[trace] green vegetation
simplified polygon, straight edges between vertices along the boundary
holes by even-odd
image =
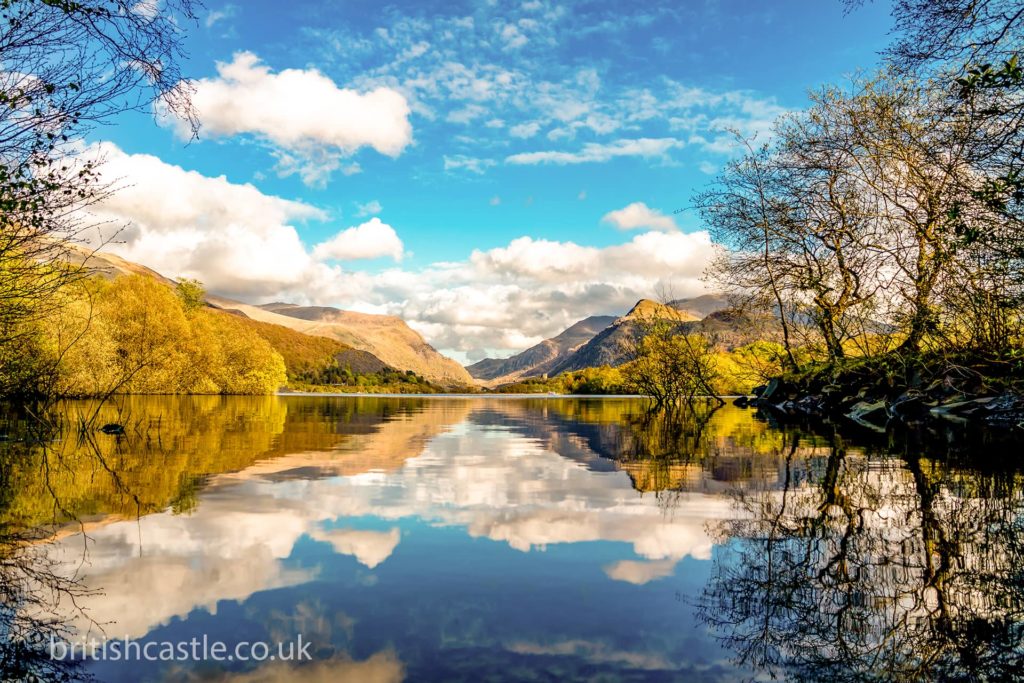
[[[622,370],[626,386],[638,393],[654,398],[656,408],[669,407],[684,402],[692,406],[697,396],[710,396],[722,403],[715,390],[718,379],[718,364],[715,359],[712,345],[705,334],[682,331],[677,321],[651,317],[638,320],[638,330],[623,343],[629,360]]]
[[[672,369],[666,359],[671,359],[672,354],[661,355],[662,350],[673,349],[685,358],[708,342],[700,336],[691,336],[689,342],[693,346],[681,349],[682,341],[677,342],[664,339],[659,343],[648,342],[644,347],[645,357],[640,368],[632,361],[618,367],[603,366],[564,373],[553,378],[527,377],[520,381],[502,385],[492,390],[497,393],[596,395],[627,395],[648,393],[636,382],[643,372],[649,372],[648,381],[657,380],[662,374],[662,364],[666,371]],[[754,387],[764,383],[781,372],[783,365],[784,349],[781,343],[766,341],[758,341],[728,350],[717,348],[706,349],[696,356],[696,361],[703,364],[701,371],[709,387],[697,386],[695,377],[687,380],[694,390],[694,395],[709,395],[716,396],[749,394]]]
[[[289,388],[294,390],[330,393],[397,393],[402,394],[441,393],[445,390],[410,371],[402,371],[387,367],[374,372],[364,373],[353,372],[349,366],[340,367],[335,365],[318,372],[299,375],[295,382],[289,382]]]
[[[544,378],[536,377],[526,378],[521,381],[503,385],[492,390],[497,393],[522,394],[544,394],[548,393],[582,395],[620,395],[632,393],[626,387],[620,370],[606,365],[596,368],[587,368],[582,370],[563,373],[553,378]]]

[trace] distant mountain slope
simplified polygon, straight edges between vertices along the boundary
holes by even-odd
[[[678,299],[668,302],[667,305],[678,310],[689,314],[699,319],[703,319],[712,314],[729,309],[732,307],[726,295],[719,293],[713,293],[690,298],[686,298]]]
[[[616,320],[613,316],[592,316],[574,324],[555,337],[546,340],[520,353],[505,359],[485,359],[466,367],[472,377],[490,382],[505,383],[514,381],[522,377],[540,375],[546,373],[559,362]]]
[[[636,334],[641,320],[650,318],[673,320],[682,323],[699,321],[699,316],[642,298],[626,315],[619,318],[572,353],[552,366],[548,374],[552,376],[566,372],[605,365],[618,366],[627,361],[623,347],[625,343]]]
[[[476,383],[467,371],[455,361],[444,356],[424,341],[422,337],[398,317],[351,312],[328,307],[275,303],[258,306],[247,305],[218,297],[209,297],[210,301],[225,308],[233,308],[254,319],[286,326],[304,333],[332,338],[357,349],[368,351],[390,366],[403,370],[410,370],[431,381],[446,385],[470,385]]]
[[[334,339],[326,337],[305,334],[284,326],[252,319],[236,312],[222,309],[225,314],[236,314],[248,326],[252,328],[282,355],[291,380],[300,377],[305,373],[316,372],[336,363],[339,368],[346,368],[356,374],[373,374],[391,367],[371,353],[353,348]]]
[[[326,307],[304,307],[280,303],[266,305],[270,310],[214,295],[207,295],[207,304],[250,319],[283,327],[303,334],[331,339],[341,344],[331,355],[336,356],[342,366],[349,365],[354,372],[371,372],[371,368],[388,367],[412,371],[428,380],[445,385],[471,385],[475,381],[457,362],[442,355],[425,342],[423,338],[398,317],[357,313]],[[88,256],[88,267],[100,275],[111,278],[121,275],[145,275],[173,287],[174,281],[147,267],[106,252],[91,254],[81,246],[72,249],[71,262],[82,263]],[[280,331],[269,331],[280,343],[304,346],[298,338],[285,339]],[[299,354],[311,352],[307,349]]]
[[[107,279],[112,279],[121,275],[142,275],[153,278],[166,285],[171,287],[175,286],[175,281],[146,266],[132,262],[114,254],[105,252],[96,252],[79,245],[70,245],[66,253],[67,261],[77,266],[86,265],[91,274],[99,275]]]
[[[699,323],[695,323],[692,329],[707,334],[716,346],[726,351],[758,341],[772,341],[781,342],[781,332],[777,317],[767,313],[754,311],[742,311],[728,308],[711,313]]]

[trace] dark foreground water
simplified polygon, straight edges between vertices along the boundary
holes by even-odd
[[[776,428],[735,407],[680,417],[649,416],[637,399],[189,397],[122,399],[100,408],[100,421],[126,424],[123,437],[75,429],[97,406],[70,402],[56,412],[64,429],[41,436],[11,412],[3,416],[0,464],[1,680],[90,676],[102,681],[602,681],[840,680],[1006,680],[1024,678],[1024,481],[1016,466],[1024,454],[1015,444],[938,433],[926,439]],[[82,667],[66,665],[85,650],[92,656]]]

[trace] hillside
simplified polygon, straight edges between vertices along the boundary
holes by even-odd
[[[271,325],[318,339],[326,339],[337,345],[328,347],[319,341],[313,342],[285,334],[279,329],[257,326],[257,331],[281,352],[292,375],[292,366],[288,361],[307,363],[314,356],[320,359],[317,364],[335,357],[341,367],[351,367],[353,372],[374,372],[388,367],[403,371],[410,370],[430,381],[449,386],[474,384],[473,378],[458,363],[440,354],[398,317],[357,313],[326,307],[303,307],[281,303],[269,304],[264,308],[209,294],[205,298],[210,306],[249,320]],[[89,255],[87,250],[78,246],[70,254],[72,262],[82,263],[88,255],[88,268],[99,275],[110,278],[122,275],[141,275],[152,278],[170,287],[174,287],[174,281],[147,267],[106,252]]]
[[[572,353],[551,367],[549,374],[556,375],[564,372],[605,365],[615,367],[625,362],[624,343],[636,334],[640,321],[647,319],[664,319],[677,321],[682,323],[699,321],[699,317],[691,313],[683,311],[643,298],[625,315],[615,320],[608,326]]]
[[[281,354],[287,368],[289,379],[294,379],[323,370],[334,365],[342,369],[346,368],[354,374],[370,374],[380,372],[391,367],[369,352],[355,349],[331,338],[304,334],[280,325],[254,320],[239,314],[235,314],[238,320],[255,331]],[[221,311],[226,315],[235,312]]]
[[[430,381],[449,386],[471,385],[475,382],[462,366],[441,354],[424,341],[422,337],[398,317],[351,312],[328,307],[307,307],[281,303],[268,304],[264,307],[246,304],[221,297],[209,296],[207,301],[222,308],[234,310],[252,319],[284,326],[305,334],[330,338],[359,350],[370,352],[386,364],[401,370],[410,370]]]
[[[515,381],[523,377],[547,374],[551,369],[616,320],[611,316],[592,316],[574,324],[555,337],[546,340],[520,353],[505,359],[487,358],[471,365],[466,368],[473,377],[494,385]]]
[[[670,307],[691,315],[700,320],[718,312],[732,308],[727,296],[720,293],[712,293],[695,297],[672,300],[666,304]]]

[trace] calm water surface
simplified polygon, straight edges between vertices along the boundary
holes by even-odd
[[[66,428],[39,442],[13,414],[3,415],[1,522],[5,539],[0,587],[5,598],[0,666],[7,678],[91,675],[100,681],[483,681],[488,680],[727,681],[777,677],[808,680],[1004,680],[1024,677],[1024,508],[1019,445],[938,434],[927,440],[779,428],[732,406],[675,419],[647,415],[637,399],[361,398],[261,397],[124,398],[101,408],[101,421],[126,424],[124,437],[74,430],[75,421],[97,408],[83,401],[58,408]],[[313,661],[109,661],[113,640],[153,643],[201,641],[291,643],[301,637]],[[46,659],[29,635],[36,625],[42,635],[60,629],[71,642],[96,639],[97,658],[68,671]]]

